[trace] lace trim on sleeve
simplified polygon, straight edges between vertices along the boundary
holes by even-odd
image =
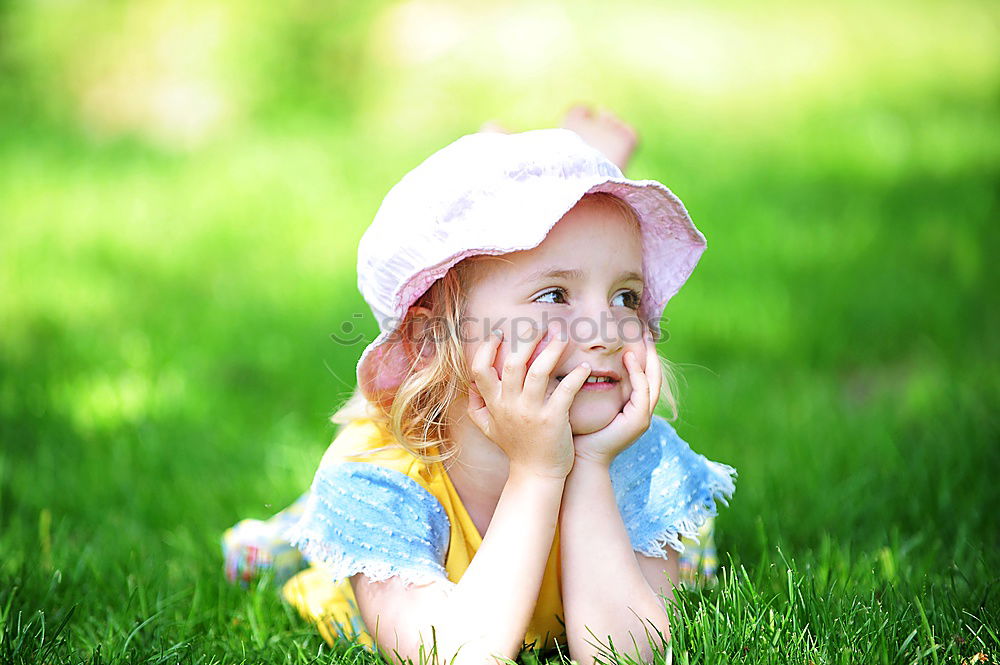
[[[328,568],[335,581],[360,573],[375,581],[383,581],[398,575],[408,587],[447,579],[444,563],[450,538],[450,522],[440,502],[413,479],[395,470],[366,462],[339,462],[321,468],[316,474],[301,518],[284,533],[284,537],[312,563],[319,563]]]
[[[709,460],[693,451],[676,433],[671,425],[659,416],[654,416],[649,429],[630,447],[618,455],[611,467],[612,482],[620,510],[634,550],[648,556],[668,559],[665,545],[680,553],[684,552],[683,538],[697,539],[700,527],[710,518],[717,514],[717,500],[726,505],[735,489],[736,470],[730,466]]]

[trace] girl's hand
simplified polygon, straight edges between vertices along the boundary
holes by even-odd
[[[472,363],[473,384],[470,388],[468,412],[471,419],[483,433],[505,452],[510,462],[511,471],[518,469],[542,476],[563,479],[569,474],[575,458],[572,434],[569,422],[569,408],[591,371],[589,365],[583,363],[566,375],[546,401],[546,390],[554,368],[568,340],[567,334],[553,335],[558,324],[551,324],[548,329],[534,331],[534,335],[519,348],[507,355],[502,368],[502,379],[493,365],[503,332],[498,330],[477,351]],[[544,336],[552,339],[526,370],[526,361]]]
[[[660,392],[662,377],[661,366],[651,334],[647,331],[644,336],[645,360],[645,370],[640,365],[632,351],[625,352],[624,359],[629,375],[632,392],[629,400],[614,420],[602,429],[592,433],[574,437],[575,456],[591,460],[608,466],[620,452],[627,448],[648,429]]]

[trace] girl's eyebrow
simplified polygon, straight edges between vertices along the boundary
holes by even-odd
[[[544,268],[526,276],[522,283],[528,283],[544,279],[552,279],[556,278],[581,280],[585,276],[585,272],[578,269],[548,269]],[[643,284],[643,279],[641,275],[633,271],[625,271],[619,274],[616,281],[636,281]]]

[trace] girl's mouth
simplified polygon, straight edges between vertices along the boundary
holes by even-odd
[[[611,376],[600,375],[596,376],[591,375],[581,387],[581,391],[605,391],[614,389],[620,382]],[[566,375],[556,377],[556,381],[561,381]]]

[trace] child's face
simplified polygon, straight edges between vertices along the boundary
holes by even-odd
[[[644,368],[645,356],[642,336],[645,330],[637,311],[644,285],[642,279],[642,248],[638,230],[614,208],[600,202],[584,201],[573,208],[553,227],[541,244],[532,249],[510,253],[488,263],[489,267],[470,292],[464,327],[466,359],[469,363],[492,329],[503,329],[504,338],[494,364],[501,379],[504,360],[511,351],[532,343],[532,328],[541,329],[555,321],[570,337],[549,378],[546,399],[558,384],[559,380],[582,362],[590,362],[593,374],[613,371],[620,380],[610,384],[585,384],[576,396],[568,415],[574,435],[594,432],[608,425],[627,403],[632,390],[623,358],[625,351],[631,350]],[[528,367],[549,342],[547,337],[538,342],[528,361]],[[549,271],[574,271],[570,274],[544,276]]]

